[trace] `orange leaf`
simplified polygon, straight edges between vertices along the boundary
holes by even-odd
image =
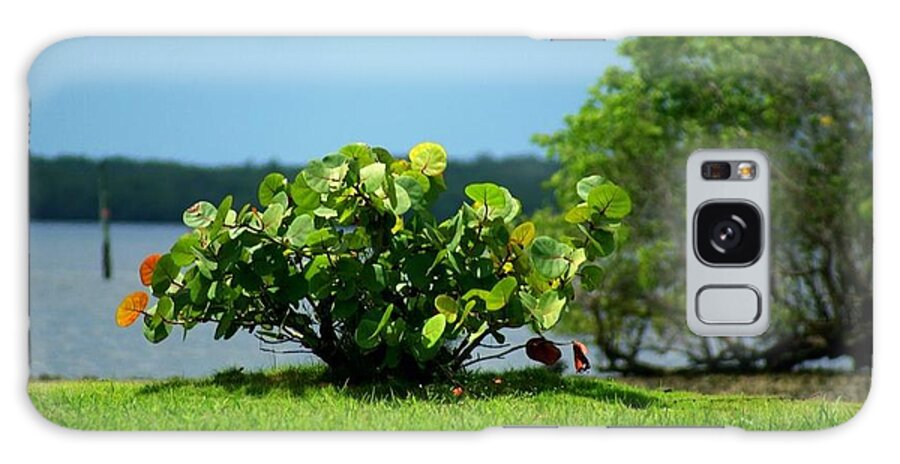
[[[561,358],[561,353],[554,343],[543,338],[537,337],[529,340],[526,344],[526,353],[529,358],[547,365],[551,365],[557,362]]]
[[[451,391],[454,396],[457,397],[461,396],[464,392],[463,388],[460,386],[454,386]]]
[[[584,344],[576,340],[573,340],[572,345],[573,345],[574,361],[575,368],[577,373],[581,373],[590,369],[591,365],[588,356],[588,349]]]
[[[145,286],[150,286],[152,282],[152,277],[156,266],[161,256],[160,254],[156,253],[157,254],[152,254],[146,257],[141,264],[139,270],[141,283]]]
[[[116,323],[121,327],[128,327],[138,318],[146,307],[150,296],[146,292],[140,291],[132,293],[125,297],[119,305],[116,312]]]

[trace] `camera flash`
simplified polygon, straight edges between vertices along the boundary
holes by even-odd
[[[756,167],[755,163],[749,162],[740,162],[737,167],[737,171],[738,177],[742,180],[751,180],[755,178],[756,174]]]

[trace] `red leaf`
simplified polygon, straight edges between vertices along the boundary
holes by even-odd
[[[582,373],[590,369],[591,365],[588,356],[588,349],[584,344],[578,341],[574,341],[572,342],[574,357],[574,364],[577,373]]]
[[[554,343],[543,338],[537,337],[529,340],[526,344],[526,353],[529,358],[547,365],[551,365],[557,362],[561,357],[561,353]]]
[[[464,392],[463,388],[460,386],[454,386],[451,391],[454,396],[457,397],[461,396]]]
[[[156,266],[161,256],[160,254],[151,254],[144,259],[140,266],[139,270],[141,283],[145,286],[150,286],[152,282],[152,277]]]

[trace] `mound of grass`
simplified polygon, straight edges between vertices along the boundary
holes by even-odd
[[[476,373],[460,379],[460,384],[441,383],[424,386],[399,383],[351,386],[329,384],[324,368],[307,366],[248,373],[232,369],[204,379],[174,379],[163,381],[114,381],[110,380],[32,381],[27,390],[37,410],[52,422],[70,428],[94,430],[472,430],[502,426],[733,426],[752,430],[823,429],[848,421],[859,409],[860,403],[815,399],[804,400],[762,396],[710,395],[677,391],[653,390],[590,377],[562,376],[544,369],[527,369],[496,374]]]

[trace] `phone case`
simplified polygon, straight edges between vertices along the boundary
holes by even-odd
[[[862,59],[840,42],[810,37],[634,37],[618,41],[511,38],[152,38],[99,37],[64,40],[42,51],[30,70],[29,196],[30,398],[42,416],[64,427],[92,430],[472,430],[505,426],[698,426],[769,430],[817,430],[843,424],[857,414],[868,392],[872,362],[872,103],[869,77]],[[740,149],[769,183],[759,227],[770,273],[763,288],[767,316],[750,330],[701,336],[692,332],[685,260],[693,259],[687,179],[698,169],[692,152]],[[739,156],[706,170],[725,169],[734,176],[750,173]],[[726,306],[754,293],[726,290],[709,300]],[[734,238],[727,215],[716,248]]]

